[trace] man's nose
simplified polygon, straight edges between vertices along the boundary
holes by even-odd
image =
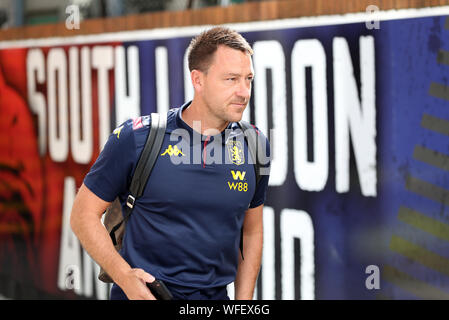
[[[246,99],[244,100],[248,100],[250,98],[251,90],[251,83],[247,83],[244,79],[239,82],[238,90],[236,94],[240,97]]]

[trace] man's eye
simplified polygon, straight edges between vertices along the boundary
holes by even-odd
[[[234,81],[237,79],[234,77],[230,78],[225,79],[227,80],[230,81]]]

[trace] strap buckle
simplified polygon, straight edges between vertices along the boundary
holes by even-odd
[[[128,207],[132,209],[135,203],[135,197],[134,197],[131,195],[129,195],[127,199],[126,204]]]

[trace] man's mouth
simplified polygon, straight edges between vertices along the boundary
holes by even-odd
[[[235,106],[245,107],[247,103],[236,102],[232,102],[234,103],[231,103],[231,105],[237,105]]]

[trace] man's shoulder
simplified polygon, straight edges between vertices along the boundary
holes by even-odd
[[[151,126],[151,115],[149,114],[147,115],[146,115],[131,119],[128,120],[132,125],[133,130],[136,130],[144,128],[150,128]],[[171,108],[166,112],[159,112],[158,114],[161,116],[165,116],[167,117],[167,121],[172,121],[176,116],[177,110],[178,112],[179,107],[175,108]]]
[[[151,128],[151,114],[146,114],[148,115],[144,115],[128,119],[119,125],[113,130],[113,134],[121,133],[128,134],[141,131],[145,131]],[[176,113],[179,108],[172,108],[166,113],[167,121],[171,121],[176,117]],[[161,115],[163,113],[158,113]]]
[[[141,116],[129,119],[126,123],[129,127],[130,126],[133,131],[141,129],[149,128],[151,124],[151,116],[149,115],[145,115]]]
[[[109,143],[118,147],[116,148],[124,148],[129,149],[132,145],[137,146],[139,145],[141,140],[144,142],[147,133],[150,127],[151,123],[149,114],[128,119],[117,126],[112,132],[109,138]]]
[[[237,129],[250,130],[250,133],[257,135],[258,139],[264,142],[269,143],[267,136],[266,136],[260,128],[250,122],[243,120],[242,120],[237,123],[238,122],[234,122],[231,127],[234,129]]]

